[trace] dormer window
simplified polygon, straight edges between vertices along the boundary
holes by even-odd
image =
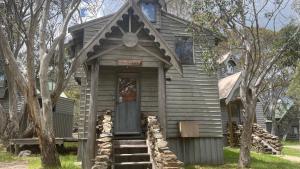
[[[0,87],[5,87],[5,77],[4,72],[1,72],[0,70]]]
[[[232,74],[236,71],[235,70],[236,65],[234,61],[230,60],[229,60],[227,64],[227,74]]]
[[[141,7],[144,14],[146,16],[148,20],[152,22],[156,22],[156,7],[155,3],[148,0],[149,1],[145,0],[141,2]]]

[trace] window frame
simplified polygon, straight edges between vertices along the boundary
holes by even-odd
[[[180,38],[190,38],[192,43],[192,63],[188,64],[186,63],[182,63],[181,57],[179,55],[177,59],[179,60],[181,65],[194,65],[196,64],[195,57],[195,44],[194,37],[192,35],[188,34],[180,34],[175,36],[175,40],[174,44],[175,50],[176,55],[177,55],[176,50],[176,45],[179,37]]]

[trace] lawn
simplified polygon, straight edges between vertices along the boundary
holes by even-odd
[[[283,142],[283,145],[286,146],[295,145],[299,145],[300,147],[300,142],[299,141],[291,140],[287,140]]]
[[[7,153],[4,149],[0,147],[0,162],[4,162],[23,161],[27,161],[29,166],[29,169],[40,169],[41,167],[41,163],[40,156],[38,155],[33,155],[29,157],[21,158],[19,158],[11,154],[12,153]],[[62,164],[62,169],[80,169],[80,167],[74,163],[77,161],[77,157],[76,154],[72,153],[68,154],[64,154],[60,155],[60,159]],[[67,143],[66,148],[75,148],[77,147],[71,144],[69,146]]]
[[[300,145],[299,141],[286,141],[282,144],[284,144],[284,148],[282,152],[283,155],[287,155],[292,156],[300,157]]]
[[[251,153],[252,159],[252,166],[251,164],[252,169],[299,169],[300,164],[298,163],[294,163],[276,156],[266,154],[262,154],[253,152]],[[186,166],[185,169],[235,169],[237,168],[237,164],[239,153],[239,149],[233,148],[225,148],[224,151],[224,157],[225,163],[224,165],[214,166],[202,166],[204,165],[198,166]]]
[[[76,160],[77,156],[75,155],[60,155],[60,159],[62,164],[62,169],[79,169],[81,168],[73,163],[76,162]],[[36,156],[34,157],[27,157],[26,159],[28,160],[29,164],[29,169],[37,169],[41,168],[41,162],[40,157]]]

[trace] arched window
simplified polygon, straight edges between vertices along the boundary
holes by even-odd
[[[147,18],[148,20],[152,22],[156,22],[156,7],[154,3],[152,2],[146,1],[142,1],[141,3],[141,7],[144,14]]]
[[[234,61],[230,60],[229,62],[228,60],[227,67],[227,74],[232,74],[236,71],[235,70],[236,65]]]

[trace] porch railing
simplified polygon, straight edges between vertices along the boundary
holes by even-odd
[[[106,169],[111,168],[112,164],[112,136],[113,138],[112,129],[112,120],[111,111],[107,110],[103,115],[99,117],[98,124],[97,129],[98,127],[99,136],[97,140],[97,154],[95,159],[95,163],[92,169]]]
[[[148,144],[154,169],[162,169],[166,168],[179,169],[183,168],[183,164],[182,162],[178,160],[177,156],[169,149],[167,141],[163,138],[163,135],[161,129],[160,124],[156,116],[149,116],[146,118],[147,132],[147,144]]]

